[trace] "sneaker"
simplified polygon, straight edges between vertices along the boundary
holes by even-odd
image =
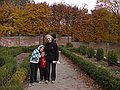
[[[39,83],[39,81],[35,81],[35,83]]]
[[[51,81],[52,84],[56,83],[54,82],[56,81]]]
[[[40,84],[43,82],[40,80],[39,83]]]
[[[45,83],[48,84],[48,80],[46,80]]]
[[[35,83],[30,83],[29,85],[30,87],[35,85],[33,84]]]

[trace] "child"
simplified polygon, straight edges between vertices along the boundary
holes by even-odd
[[[32,55],[30,59],[30,86],[35,85],[32,83],[37,82],[38,82],[37,79],[37,74],[38,66],[39,58],[41,57],[40,52],[43,51],[44,46],[42,45],[39,46],[39,47],[35,49],[32,53]]]
[[[39,82],[40,84],[43,79],[46,80],[46,66],[45,53],[46,52],[42,51],[41,54],[39,65],[40,75],[40,82]]]

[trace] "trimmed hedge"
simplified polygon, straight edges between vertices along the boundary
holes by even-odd
[[[27,51],[27,52],[31,52],[31,50],[32,50],[36,47],[34,46],[30,47],[9,47],[11,48],[7,47],[1,47],[0,50],[2,50],[0,53],[0,59],[4,60],[5,62],[5,64],[0,67],[0,88],[5,86],[5,85],[11,78],[14,73],[15,73],[16,69],[16,59],[13,57],[15,57],[21,53]],[[25,65],[24,64],[19,65],[21,66],[22,68],[23,66],[26,67],[27,67],[28,70],[28,68],[27,65],[26,65],[27,63],[28,62],[23,62],[26,63]],[[2,90],[1,88],[0,90]],[[21,65],[22,65],[24,65],[22,66]]]
[[[28,46],[30,47],[26,46],[21,46],[22,51],[23,53],[27,53],[32,52],[36,47],[37,49],[38,45],[36,46]]]
[[[7,58],[8,56],[6,56],[6,58],[4,58],[6,60],[6,59],[9,59],[9,62],[2,66],[2,67],[0,67],[0,86],[5,85],[6,82],[9,81],[10,78],[11,78],[11,76],[12,76],[16,69],[16,61],[14,57],[11,57],[9,56],[9,58]],[[10,62],[11,61],[11,62]]]
[[[14,48],[2,47],[2,50],[0,54],[0,59],[4,60],[5,64],[1,67],[0,68],[0,86],[4,86],[6,83],[7,82],[8,82],[16,70],[16,59],[14,57],[20,53],[21,52],[22,52],[20,49],[16,48]]]
[[[87,54],[88,58],[92,58],[94,56],[95,52],[93,48],[88,48],[87,50]]]
[[[1,87],[1,90],[24,90],[24,86],[23,88],[24,84],[24,82],[26,79],[28,75],[29,69],[29,57],[25,59],[20,66],[16,71],[12,77],[5,85],[6,86]]]
[[[69,43],[66,44],[66,47],[73,47],[73,44],[69,42]]]
[[[79,65],[81,69],[83,69],[87,74],[91,76],[94,80],[105,88],[105,90],[120,90],[120,79],[118,78],[114,78],[111,73],[111,72],[104,68],[100,67],[99,67],[88,61],[84,60],[78,56],[77,56],[68,50],[64,47],[62,47],[60,46],[59,48],[62,52],[64,55],[68,57]]]
[[[82,55],[86,55],[87,53],[87,47],[82,45],[76,50]]]
[[[5,62],[4,58],[0,57],[0,67],[4,65],[5,63]]]
[[[96,56],[95,56],[97,60],[103,60],[104,56],[104,52],[102,48],[101,48],[97,49],[97,51]]]
[[[113,51],[109,51],[108,54],[108,59],[107,57],[108,61],[108,64],[111,65],[117,65],[118,57],[116,53],[112,50]]]

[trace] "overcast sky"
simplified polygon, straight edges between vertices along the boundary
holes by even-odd
[[[75,5],[79,7],[81,7],[85,4],[83,3],[87,4],[87,7],[89,10],[94,9],[95,5],[97,0],[33,0],[36,2],[34,3],[42,2],[46,1],[45,2],[50,4],[57,3],[65,2],[67,4],[71,5]]]

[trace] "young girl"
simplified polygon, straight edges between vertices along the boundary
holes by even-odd
[[[43,79],[46,81],[46,66],[45,53],[43,50],[41,53],[40,51],[41,55],[39,64],[40,76],[40,82],[39,82],[40,84]]]
[[[41,45],[39,47],[35,49],[32,53],[32,55],[30,59],[30,86],[35,84],[32,83],[37,82],[38,82],[37,78],[37,74],[38,66],[39,58],[41,57],[40,52],[43,51],[43,47],[45,46]]]

